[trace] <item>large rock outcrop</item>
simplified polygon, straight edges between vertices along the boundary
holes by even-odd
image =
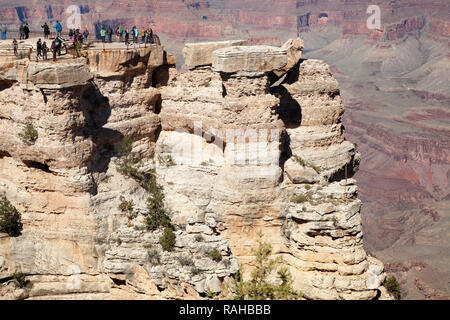
[[[357,143],[364,157],[357,177],[360,197],[365,201],[362,209],[365,247],[385,262],[408,264],[417,260],[426,261],[428,266],[425,270],[405,276],[400,272],[395,273],[398,279],[402,279],[403,297],[407,299],[429,299],[415,284],[414,278],[418,278],[433,288],[445,292],[445,297],[450,297],[450,288],[439,279],[450,278],[450,268],[443,268],[442,246],[447,248],[450,241],[434,236],[447,228],[445,218],[429,224],[421,208],[432,207],[442,218],[449,215],[450,178],[448,109],[450,93],[448,82],[450,59],[448,47],[450,32],[450,12],[447,1],[425,0],[407,0],[385,1],[381,4],[382,15],[381,28],[367,29],[369,1],[320,1],[230,0],[184,1],[162,0],[152,1],[150,7],[147,0],[121,1],[94,0],[82,2],[82,25],[88,27],[92,36],[98,23],[134,26],[138,20],[144,25],[152,24],[154,32],[159,35],[166,48],[182,62],[182,52],[185,42],[248,39],[248,44],[267,44],[281,46],[284,40],[299,34],[307,44],[304,56],[325,61],[332,66],[333,75],[339,80],[346,107],[344,122],[349,140]],[[20,1],[0,0],[0,20],[8,25],[9,31],[16,30],[25,17],[31,29],[39,31],[51,10],[54,19],[66,21],[70,14],[66,10],[75,1],[63,0],[46,0],[46,6],[39,1]],[[11,49],[11,41],[3,41],[0,45]],[[0,88],[4,85],[0,74]]]
[[[189,64],[192,70],[181,74],[173,66],[173,59],[159,45],[137,50],[91,50],[82,58],[61,63],[36,63],[24,60],[3,64],[0,73],[7,83],[0,93],[0,188],[23,215],[24,229],[19,237],[0,236],[0,297],[18,299],[126,298],[200,298],[208,292],[220,293],[240,267],[248,274],[259,235],[273,246],[275,256],[280,256],[294,277],[294,286],[309,299],[370,299],[378,297],[384,276],[382,263],[367,255],[362,246],[360,207],[355,181],[351,177],[358,167],[359,156],[353,144],[345,140],[341,119],[344,110],[337,83],[326,64],[317,60],[301,60],[302,40],[291,40],[284,47],[236,46],[212,50],[205,44],[205,62]],[[170,252],[163,251],[158,243],[162,230],[146,231],[145,224],[147,193],[139,183],[120,174],[115,150],[125,136],[132,138],[132,151],[141,156],[143,172],[154,171],[163,189],[176,236],[175,249]],[[34,285],[31,289],[15,289],[11,276],[22,271]],[[119,209],[121,196],[133,201],[136,215],[131,218]],[[21,135],[26,125],[32,125],[39,135],[35,141],[25,141]],[[209,254],[215,248],[222,258],[215,261]]]

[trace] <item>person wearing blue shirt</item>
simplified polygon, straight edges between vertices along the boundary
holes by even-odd
[[[4,24],[2,24],[1,27],[2,40],[6,40],[6,38],[7,26]]]
[[[61,36],[62,26],[60,22],[58,20],[54,27],[55,28],[57,33],[57,37],[60,37]]]
[[[138,44],[138,40],[139,32],[138,28],[136,28],[134,29],[135,43]]]

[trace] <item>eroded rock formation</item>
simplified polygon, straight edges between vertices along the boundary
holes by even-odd
[[[370,299],[379,297],[384,276],[382,263],[366,254],[362,245],[360,206],[353,174],[358,169],[359,157],[354,145],[346,140],[341,120],[344,111],[337,83],[326,64],[317,60],[301,60],[302,40],[293,40],[281,48],[230,43],[211,50],[214,45],[189,45],[190,72],[180,73],[174,67],[174,59],[159,46],[136,50],[88,51],[83,58],[62,63],[38,63],[22,60],[2,64],[0,100],[0,190],[22,214],[24,229],[19,237],[0,234],[0,297],[10,299],[61,299],[82,298],[121,299],[200,298],[209,292],[222,293],[238,269],[249,272],[259,234],[274,247],[273,255],[282,257],[294,277],[294,287],[310,299]],[[151,232],[145,229],[146,192],[139,184],[118,172],[116,149],[125,136],[132,139],[134,153],[141,155],[143,171],[155,170],[158,182],[162,185],[176,235],[175,250],[164,252],[158,243],[162,230]],[[120,195],[134,202],[137,217],[129,218],[119,208]],[[32,288],[15,288],[11,276],[22,271],[33,284]],[[24,141],[19,135],[28,124],[37,129],[38,137],[34,142]],[[215,248],[223,258],[218,262],[208,255]]]

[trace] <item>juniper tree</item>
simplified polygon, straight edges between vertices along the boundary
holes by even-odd
[[[13,206],[7,198],[3,195],[0,199],[0,232],[4,232],[12,236],[16,236],[20,235],[23,225],[21,221],[21,216],[17,209]]]

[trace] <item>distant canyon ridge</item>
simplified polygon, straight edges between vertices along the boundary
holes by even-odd
[[[247,39],[252,44],[280,45],[290,38],[301,37],[305,42],[304,57],[323,60],[332,66],[331,70],[339,82],[346,113],[344,119],[348,139],[357,143],[362,159],[357,178],[363,206],[362,211],[365,248],[385,263],[387,273],[394,273],[402,285],[404,297],[412,299],[450,298],[450,283],[441,279],[450,279],[450,236],[448,232],[450,225],[450,64],[450,5],[449,1],[431,0],[368,1],[364,0],[219,0],[202,1],[180,0],[131,0],[127,1],[79,0],[82,28],[88,27],[92,34],[103,24],[144,27],[151,25],[154,31],[159,35],[166,50],[175,55],[180,65],[183,61],[181,51],[185,43],[233,39]],[[75,2],[63,0],[0,0],[0,21],[11,27],[28,22],[33,30],[39,30],[42,23],[68,19],[66,9]],[[371,14],[366,11],[370,5],[378,5],[381,11],[381,29],[368,29],[366,23]]]

